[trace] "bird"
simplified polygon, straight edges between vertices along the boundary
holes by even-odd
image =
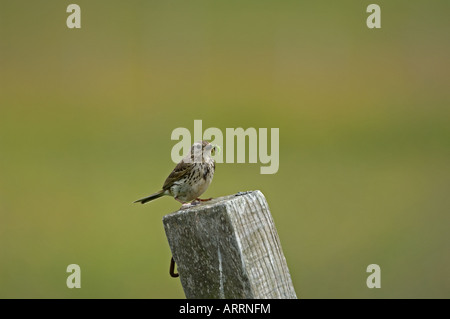
[[[215,162],[212,157],[216,151],[220,151],[219,146],[211,144],[205,140],[193,143],[190,149],[190,152],[184,156],[182,160],[177,164],[165,181],[161,190],[143,198],[139,199],[133,202],[143,204],[164,196],[171,196],[183,205],[194,205],[194,202],[205,201],[212,199],[201,199],[199,198],[208,188],[213,178],[215,170]],[[192,202],[191,204],[187,203]]]

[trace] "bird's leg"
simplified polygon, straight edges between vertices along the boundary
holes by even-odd
[[[211,197],[207,199],[204,199],[196,198],[196,200],[201,202],[208,201],[212,200],[214,198]]]
[[[184,204],[186,203],[182,201],[176,197],[174,197],[174,199],[183,204]]]
[[[173,198],[182,204],[182,205],[180,209],[180,210],[185,209],[190,207],[191,205],[190,203],[186,203],[175,197]]]

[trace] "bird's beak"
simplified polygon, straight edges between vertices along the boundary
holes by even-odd
[[[213,147],[211,153],[213,155],[215,155],[216,151],[218,153],[220,153],[221,149],[218,145],[212,145]]]

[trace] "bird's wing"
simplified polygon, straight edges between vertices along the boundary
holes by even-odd
[[[169,189],[173,184],[191,171],[193,167],[193,163],[187,163],[183,161],[179,162],[171,173],[167,178],[164,183],[163,188],[165,190]]]

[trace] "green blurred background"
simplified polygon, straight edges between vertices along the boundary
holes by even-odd
[[[68,1],[0,1],[0,298],[185,298],[180,282],[168,276],[170,253],[161,220],[164,215],[179,209],[179,203],[167,197],[143,206],[131,202],[158,189],[174,166],[169,154],[176,142],[170,139],[172,130],[180,126],[193,130],[194,119],[203,119],[203,128],[280,128],[280,166],[277,175],[259,175],[260,164],[217,164],[215,179],[205,195],[215,197],[258,188],[265,194],[275,221],[297,294],[301,298],[450,298],[450,194],[450,1],[376,1],[381,7],[382,29],[370,30],[366,25],[368,1],[73,1],[81,6],[81,29],[66,28]],[[81,266],[81,289],[66,288],[66,267],[73,262]],[[373,262],[381,266],[381,289],[366,288],[366,267]]]

